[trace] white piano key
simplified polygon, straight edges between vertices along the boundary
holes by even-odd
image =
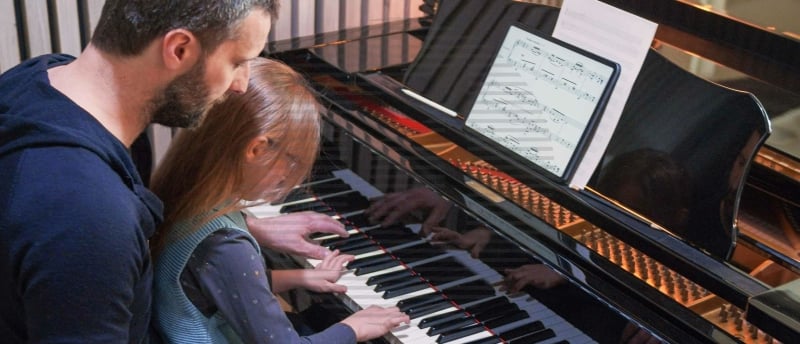
[[[398,301],[434,292],[452,286],[481,279],[492,285],[497,285],[504,277],[480,261],[472,258],[467,251],[450,249],[441,254],[404,265],[400,265],[358,276],[351,271],[346,272],[337,283],[344,285],[349,289],[339,297],[354,312],[372,305],[384,307],[394,307]],[[391,272],[410,269],[423,264],[433,263],[439,259],[452,258],[474,273],[474,275],[429,288],[388,299],[382,298],[383,292],[374,292],[374,286],[367,286],[366,281],[371,277]],[[597,343],[595,341],[537,300],[524,293],[512,295],[496,290],[494,294],[506,296],[509,300],[528,313],[530,317],[494,328],[492,331],[500,332],[537,321],[541,321],[545,328],[553,330],[556,336],[541,343],[551,344],[561,340],[567,340],[571,343]],[[411,320],[411,324],[399,326],[384,338],[391,343],[436,343],[437,336],[427,336],[427,329],[419,329],[418,324],[426,318],[459,309],[451,306],[444,309]],[[366,197],[371,199],[381,196],[381,192],[349,170],[333,171],[334,176],[342,180]],[[425,238],[410,238],[409,242],[356,255],[356,259],[372,256],[422,243]],[[264,204],[247,209],[256,217],[277,216],[283,204],[277,205]],[[451,343],[464,343],[494,335],[488,331],[481,332],[452,341]],[[360,231],[368,234],[371,230],[381,230],[377,225],[363,228],[350,230],[352,235]],[[315,266],[321,261],[297,258],[299,262],[308,267]],[[420,232],[421,224],[408,226],[414,233]],[[482,301],[478,300],[459,306],[462,308]],[[333,238],[337,236],[327,236],[316,240]],[[334,194],[317,197],[323,199]],[[356,211],[352,214],[357,214],[364,211]],[[351,214],[341,214],[345,217]]]

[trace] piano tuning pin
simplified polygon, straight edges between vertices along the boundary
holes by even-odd
[[[725,305],[723,305],[720,307],[719,314],[719,319],[720,323],[727,323],[728,319],[728,312],[726,309]]]

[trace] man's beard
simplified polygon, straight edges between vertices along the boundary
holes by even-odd
[[[150,106],[152,116],[151,122],[161,124],[170,127],[192,128],[200,124],[212,103],[208,99],[209,91],[204,81],[205,67],[205,61],[199,61],[192,69],[172,81],[161,94],[152,100]]]

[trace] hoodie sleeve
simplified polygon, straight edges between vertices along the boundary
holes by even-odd
[[[15,333],[25,341],[32,343],[103,343],[140,342],[146,334],[149,320],[152,277],[149,256],[140,200],[120,181],[120,177],[96,156],[80,149],[51,148],[44,150],[31,149],[19,154],[18,159],[3,161],[13,165],[16,172],[12,177],[10,192],[6,197],[7,212],[1,223],[4,254],[8,254],[9,280],[20,304],[18,314],[23,315],[13,327],[24,329],[24,333]]]

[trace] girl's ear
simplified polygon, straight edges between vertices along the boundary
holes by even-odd
[[[262,161],[264,156],[268,153],[271,147],[271,142],[269,138],[265,135],[261,135],[251,140],[247,147],[245,158],[248,163]]]

